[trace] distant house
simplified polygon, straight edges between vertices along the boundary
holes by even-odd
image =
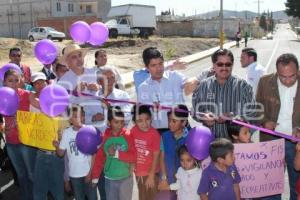
[[[104,20],[111,6],[111,0],[37,0],[0,0],[0,23],[1,27],[0,32],[0,37],[6,37],[27,38],[28,31],[33,27],[38,26],[48,26],[53,27],[68,34],[68,26],[73,22],[77,20],[83,20],[88,22],[88,23],[99,20]]]

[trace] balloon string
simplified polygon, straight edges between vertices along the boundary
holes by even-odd
[[[222,118],[233,122],[233,123],[253,129],[261,131],[268,134],[284,138],[290,140],[300,142],[300,138],[294,137],[296,136],[291,136],[284,133],[273,131],[272,130],[261,127],[252,124],[246,123],[235,119],[229,118],[231,117],[222,116]],[[150,107],[156,107],[152,104],[143,104],[138,102],[125,100],[119,100],[106,98],[100,97],[90,94],[79,92],[74,90],[74,91],[71,92],[74,96],[83,96],[92,97],[93,99],[102,100],[103,100],[114,103],[125,103],[142,105],[146,105]],[[188,113],[196,115],[205,115],[205,113],[203,112],[199,112],[187,111],[182,109],[176,108],[175,110],[179,112]],[[160,109],[167,110],[171,110],[175,108],[173,108],[169,106],[159,106]],[[70,91],[68,91],[69,92],[70,94]]]

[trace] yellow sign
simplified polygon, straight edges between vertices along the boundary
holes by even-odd
[[[26,145],[32,146],[47,150],[55,150],[55,148],[52,143],[53,143],[53,140],[57,140],[58,132],[61,127],[60,120],[60,118],[51,118],[42,113],[37,113],[22,111],[18,111],[17,114],[17,121],[19,133],[19,138],[21,142],[22,143]]]

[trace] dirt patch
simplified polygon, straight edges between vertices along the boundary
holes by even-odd
[[[218,39],[178,37],[173,37],[163,38],[154,36],[147,40],[138,38],[121,38],[110,40],[102,47],[108,52],[108,63],[116,65],[122,72],[126,72],[143,67],[141,55],[143,50],[148,47],[153,46],[162,51],[166,60],[179,58],[188,55],[211,48],[218,45]],[[27,40],[21,40],[10,38],[0,38],[0,66],[8,62],[8,52],[11,47],[21,47],[23,51],[23,62],[31,66],[35,70],[41,69],[42,65],[34,56],[33,52],[33,48],[36,42],[30,42]],[[98,48],[88,46],[84,46],[90,50],[86,58],[86,66],[94,66],[94,53]],[[66,40],[62,42],[55,42],[61,52],[64,47],[73,42],[69,40]]]

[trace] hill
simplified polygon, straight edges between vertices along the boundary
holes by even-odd
[[[246,18],[250,19],[256,17],[257,15],[257,13],[249,11],[240,11],[224,10],[224,14],[223,12],[224,18],[242,18],[246,19]],[[196,16],[199,18],[214,18],[219,16],[219,10],[214,10],[216,11],[212,11],[205,13],[203,13]],[[276,11],[274,12],[273,13],[273,18],[277,20],[283,19],[281,20],[287,20],[288,18],[288,17],[284,11]]]

